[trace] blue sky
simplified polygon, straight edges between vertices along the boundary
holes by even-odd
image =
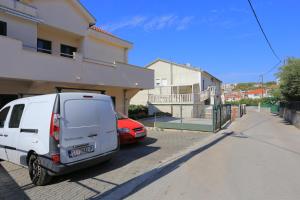
[[[136,65],[143,66],[158,58],[170,60],[180,63],[189,63],[211,73],[227,83],[258,81],[260,74],[269,70],[278,61],[272,54],[265,41],[251,12],[247,0],[212,0],[206,1],[190,0],[80,0],[97,19],[98,26],[122,38],[133,42],[134,46],[129,55],[129,62]],[[251,0],[265,30],[274,48],[282,59],[289,56],[300,57],[300,0]],[[265,76],[265,80],[275,80],[274,74],[275,70]]]

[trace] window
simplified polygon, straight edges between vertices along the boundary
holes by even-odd
[[[90,127],[99,126],[102,120],[101,115],[102,114],[106,116],[108,113],[103,112],[103,107],[107,106],[111,108],[112,108],[111,103],[110,101],[95,100],[91,99],[89,100],[71,100],[65,101],[64,106],[64,111],[65,119],[69,119],[68,120],[64,120],[64,123],[67,128]]]
[[[161,81],[161,85],[163,86],[167,86],[168,84],[168,83],[167,79],[163,78]]]
[[[71,58],[73,58],[73,53],[76,52],[77,52],[77,48],[71,46],[65,45],[62,44],[61,47],[61,56]]]
[[[19,128],[20,123],[23,112],[25,105],[23,104],[18,104],[20,105],[15,105],[13,108],[12,113],[10,118],[9,127],[10,128]]]
[[[7,23],[2,21],[0,21],[0,35],[7,36]]]
[[[0,128],[3,128],[6,120],[7,115],[9,111],[10,107],[7,107],[3,109],[0,113]]]
[[[158,86],[162,85],[161,84],[161,79],[156,79],[155,81],[155,85]]]
[[[205,80],[202,80],[202,91],[206,90],[205,89]]]
[[[50,41],[45,40],[41,39],[38,39],[37,42],[37,51],[40,52],[50,54],[52,53],[52,42]]]

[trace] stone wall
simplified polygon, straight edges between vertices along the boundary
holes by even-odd
[[[280,108],[280,117],[284,118],[286,121],[294,125],[298,128],[300,129],[300,111],[293,110],[288,108]]]

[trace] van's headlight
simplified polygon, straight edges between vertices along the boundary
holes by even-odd
[[[118,132],[122,134],[123,133],[130,133],[130,129],[126,128],[120,128],[119,127]]]

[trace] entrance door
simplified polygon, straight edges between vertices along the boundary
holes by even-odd
[[[1,94],[0,94],[0,109],[8,103],[14,100],[18,99],[18,95]]]

